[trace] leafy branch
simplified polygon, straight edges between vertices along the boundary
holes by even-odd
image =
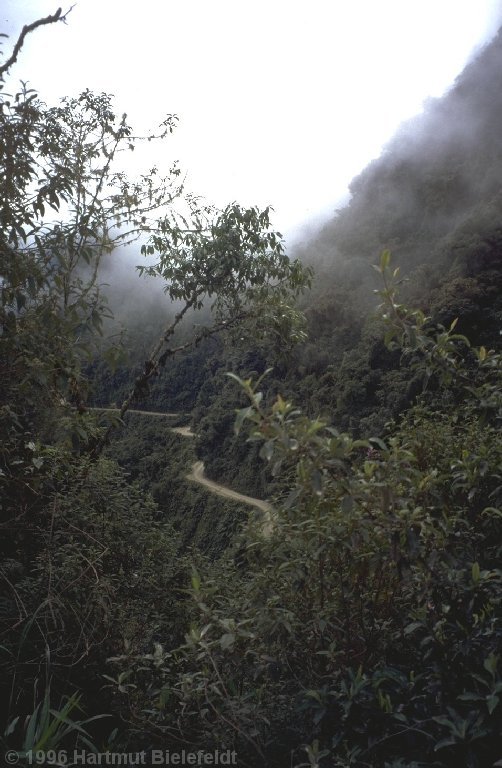
[[[284,253],[279,233],[270,231],[269,210],[243,209],[234,204],[218,214],[211,223],[196,216],[191,228],[185,219],[182,227],[165,219],[160,224],[160,229],[142,249],[145,255],[159,253],[159,261],[151,267],[140,268],[140,272],[159,277],[166,281],[165,291],[171,299],[184,302],[182,307],[160,338],[146,361],[130,392],[121,405],[119,419],[123,417],[134,401],[144,392],[148,381],[173,355],[197,345],[204,339],[239,326],[252,319],[258,320],[271,306],[272,312],[280,306],[285,334],[294,333],[295,322],[299,316],[293,310],[289,324],[285,298],[295,296],[310,283],[310,271],[303,269],[298,262],[291,262]],[[194,335],[189,341],[176,347],[166,346],[189,310],[202,308],[206,299],[211,299],[215,322]],[[99,456],[114,427],[111,423],[103,435],[90,451],[93,457]]]

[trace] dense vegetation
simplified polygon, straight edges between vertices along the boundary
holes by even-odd
[[[387,421],[399,415],[412,401],[421,387],[399,363],[399,354],[388,351],[382,341],[382,330],[373,315],[376,303],[373,291],[380,286],[371,266],[387,248],[397,256],[404,282],[402,297],[446,326],[458,316],[460,332],[466,332],[473,343],[498,346],[502,315],[501,283],[502,203],[499,180],[502,173],[502,141],[498,128],[502,115],[500,94],[501,34],[470,64],[444,98],[428,102],[423,114],[403,126],[381,155],[352,182],[350,202],[312,238],[297,247],[294,254],[315,267],[313,290],[300,301],[308,323],[308,339],[281,358],[273,338],[246,347],[217,343],[206,352],[199,350],[180,359],[154,382],[147,402],[167,410],[193,409],[200,433],[198,450],[212,476],[240,481],[243,491],[262,493],[266,478],[256,472],[256,455],[252,450],[246,458],[234,437],[228,406],[234,407],[232,388],[224,382],[226,370],[238,370],[245,376],[275,367],[267,389],[296,399],[310,415],[321,414],[341,428],[360,434],[379,434]]]
[[[0,660],[4,743],[28,766],[27,752],[86,745],[98,750],[233,749],[240,765],[378,768],[492,768],[502,765],[501,673],[502,359],[500,352],[502,259],[501,196],[502,38],[500,34],[466,70],[445,98],[428,105],[424,115],[402,128],[385,152],[353,182],[351,203],[296,253],[303,262],[289,260],[266,212],[232,205],[220,211],[186,194],[176,165],[164,179],[155,169],[132,181],[115,165],[120,151],[140,142],[106,95],[82,94],[51,109],[25,88],[12,95],[0,90],[1,464]],[[123,268],[111,263],[122,245],[137,242],[146,257],[142,272],[163,285],[170,302],[137,309],[122,345],[115,345],[114,292],[103,287],[103,276],[120,283]],[[194,459],[203,458],[209,473],[237,490],[275,498],[269,522],[185,479]],[[171,420],[133,413],[130,407],[177,413]],[[198,436],[188,440],[170,428],[191,422]],[[89,406],[115,404],[120,412],[100,414]],[[176,121],[169,116],[157,138],[167,138]],[[391,265],[390,248],[398,255],[400,270]]]

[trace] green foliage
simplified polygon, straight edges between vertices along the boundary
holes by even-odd
[[[312,299],[303,299],[310,339],[301,312],[289,304],[310,284],[311,271],[286,257],[280,235],[271,229],[268,211],[230,205],[220,211],[183,192],[177,165],[162,179],[155,169],[132,181],[113,165],[122,149],[132,150],[138,141],[124,118],[116,118],[109,96],[86,93],[50,109],[25,87],[16,95],[0,94],[0,206],[1,336],[0,457],[2,552],[0,600],[2,695],[8,742],[25,749],[78,743],[98,723],[74,717],[81,696],[87,711],[107,711],[127,726],[125,743],[234,747],[252,765],[310,765],[364,768],[481,768],[500,764],[501,475],[502,359],[498,351],[500,310],[499,139],[493,129],[500,111],[496,90],[488,98],[473,67],[440,107],[429,108],[420,132],[405,132],[353,185],[350,205],[316,239],[324,264]],[[101,265],[114,248],[144,234],[143,253],[154,261],[141,270],[164,281],[168,297],[182,303],[145,362],[146,332],[138,333],[133,359],[144,361],[133,373],[120,368],[113,378],[101,373],[94,397],[123,403],[113,427],[123,430],[105,458],[98,458],[110,430],[86,410],[87,376],[101,366],[92,359],[108,311],[99,282]],[[274,488],[274,508],[269,518],[246,523],[248,512],[214,498],[185,480],[195,450],[213,472],[260,496]],[[150,386],[157,407],[192,410],[198,436],[193,446],[163,427],[131,415],[124,429],[123,417],[134,399],[147,403]],[[481,117],[471,140],[450,130],[448,149],[437,127],[447,112],[461,126],[467,103],[479,103]],[[380,250],[380,318],[366,318],[373,287],[367,263]],[[389,248],[398,245],[405,273],[423,252],[407,286],[391,266]],[[163,377],[159,369],[177,353],[182,357]],[[171,115],[161,126],[159,137],[169,134],[176,121]],[[239,370],[239,391],[222,372]],[[239,436],[248,427],[248,444]]]
[[[174,573],[167,568],[158,573],[156,556],[169,558],[176,549],[175,534],[153,522],[155,506],[128,489],[122,475],[111,464],[92,466],[78,455],[100,435],[95,421],[84,413],[86,385],[82,371],[94,349],[107,311],[97,277],[102,258],[121,243],[129,242],[151,226],[155,211],[181,193],[175,168],[167,179],[160,179],[155,169],[134,183],[112,168],[120,150],[134,147],[138,140],[124,118],[115,117],[109,96],[85,93],[54,108],[47,107],[26,87],[10,96],[2,82],[0,94],[0,169],[0,272],[1,276],[0,321],[2,443],[0,453],[2,554],[1,591],[3,716],[27,709],[28,694],[38,676],[51,677],[55,697],[76,690],[82,681],[82,664],[87,661],[91,677],[99,677],[92,667],[126,636],[130,642],[145,639],[138,623],[146,605],[151,606],[152,632],[160,612],[144,595],[162,592]],[[160,136],[170,133],[174,121],[170,117],[162,126]]]
[[[0,247],[2,286],[0,311],[3,391],[2,402],[7,435],[30,429],[26,417],[38,430],[47,421],[48,409],[73,400],[79,407],[86,398],[81,366],[87,363],[107,310],[98,282],[98,270],[103,256],[122,243],[129,241],[151,226],[151,217],[157,208],[179,194],[176,168],[168,179],[158,179],[155,169],[143,177],[140,185],[128,181],[124,175],[113,171],[113,163],[121,149],[134,146],[137,140],[124,118],[116,119],[109,96],[96,96],[87,91],[77,98],[63,100],[61,107],[49,108],[39,101],[35,93],[25,89],[10,97],[1,86],[0,130],[6,138],[0,149],[1,178]],[[79,431],[68,412],[68,437],[75,445],[85,443],[88,436]],[[162,127],[163,136],[173,128],[171,118]],[[3,456],[10,452],[8,441]]]
[[[80,697],[75,693],[58,709],[51,708],[51,698],[50,687],[48,687],[43,698],[36,706],[33,712],[26,717],[23,726],[23,737],[21,741],[15,739],[21,719],[17,716],[8,726],[4,734],[3,745],[6,750],[15,746],[18,759],[15,763],[27,766],[32,764],[37,752],[45,755],[48,760],[52,759],[53,764],[58,758],[58,751],[64,761],[66,750],[83,745],[93,752],[98,751],[85,727],[89,724],[105,716],[99,716],[76,720],[69,716],[75,711],[80,709],[79,705]]]
[[[382,250],[391,249],[400,255],[403,301],[448,330],[453,320],[459,319],[454,332],[467,336],[473,344],[499,349],[502,313],[500,256],[502,245],[500,222],[502,208],[497,179],[501,171],[502,145],[495,127],[502,113],[499,84],[501,40],[499,35],[477,61],[473,61],[444,99],[427,104],[423,115],[402,128],[383,153],[351,184],[351,201],[316,233],[292,249],[293,255],[317,269],[312,291],[299,300],[306,315],[308,339],[282,356],[264,350],[266,340],[270,341],[272,322],[261,323],[262,332],[251,347],[251,364],[234,348],[249,344],[249,334],[240,334],[231,348],[207,347],[205,378],[199,398],[199,379],[182,386],[181,377],[191,369],[191,355],[159,376],[154,385],[156,397],[168,402],[170,386],[188,395],[182,399],[218,429],[218,443],[212,440],[213,428],[207,430],[211,438],[200,449],[207,466],[220,478],[242,479],[243,489],[256,494],[264,482],[263,471],[254,483],[255,446],[236,448],[229,419],[222,417],[228,403],[234,405],[221,381],[224,370],[234,370],[244,378],[274,366],[268,390],[300,403],[304,412],[313,418],[319,414],[342,430],[358,436],[382,435],[385,423],[398,417],[413,404],[422,387],[424,371],[400,364],[401,352],[385,348],[380,327],[370,315],[377,301],[372,292],[379,284],[369,265]],[[229,447],[226,458],[214,455],[216,449]],[[431,393],[438,382],[428,382]]]
[[[62,469],[63,456],[53,450],[46,458],[45,475],[48,491],[38,501],[36,518],[29,529],[21,527],[1,570],[4,581],[2,604],[4,702],[16,711],[25,704],[25,696],[35,677],[52,674],[54,692],[65,691],[67,669],[74,669],[71,678],[76,686],[92,679],[99,690],[99,669],[107,655],[120,649],[126,644],[132,648],[141,648],[160,631],[172,633],[172,641],[176,642],[176,625],[181,631],[183,607],[176,600],[176,593],[184,581],[184,559],[178,555],[179,545],[172,527],[159,520],[155,505],[126,483],[114,464],[105,463],[83,472],[77,467],[69,465]]]
[[[166,289],[171,298],[194,304],[200,308],[203,296],[214,297],[217,312],[225,312],[229,307],[242,306],[248,301],[268,296],[270,286],[275,286],[275,293],[284,296],[290,295],[290,290],[298,291],[304,288],[308,275],[299,262],[291,263],[284,252],[280,234],[270,230],[269,208],[261,212],[256,207],[245,210],[234,204],[220,212],[197,206],[192,212],[193,220],[190,224],[182,217],[183,229],[176,216],[173,221],[167,218],[160,222],[160,233],[153,235],[149,244],[142,247],[143,253],[152,255],[159,254],[161,258],[156,265],[145,269],[149,274],[160,274],[167,284]]]
[[[209,746],[223,742],[251,756],[251,764],[283,765],[290,752],[295,764],[324,764],[380,767],[418,764],[448,767],[494,765],[500,754],[500,675],[498,664],[501,624],[500,520],[502,451],[499,436],[500,356],[484,349],[472,350],[462,337],[426,322],[422,315],[400,305],[384,262],[380,267],[387,282],[382,295],[390,343],[398,338],[423,370],[428,365],[438,385],[433,398],[428,392],[399,425],[391,426],[383,439],[355,440],[318,420],[308,418],[280,396],[270,408],[252,380],[239,381],[251,404],[237,414],[236,430],[250,422],[250,440],[258,442],[273,474],[284,477],[284,490],[276,504],[269,535],[244,533],[236,553],[220,560],[217,568],[193,578],[191,594],[197,613],[186,639],[177,686],[170,683],[175,712],[180,705],[185,733]],[[158,666],[159,686],[174,678],[172,664]],[[497,403],[488,413],[478,392],[488,387]],[[160,725],[167,713],[158,712],[152,719]],[[234,576],[236,563],[243,569],[238,580]],[[442,397],[453,389],[456,398]]]
[[[69,735],[60,722],[79,730],[67,717],[83,688],[90,707],[101,708],[107,701],[115,717],[136,712],[134,690],[123,676],[101,696],[104,659],[113,654],[140,655],[160,635],[170,648],[179,645],[188,620],[182,590],[186,582],[186,562],[183,550],[190,538],[216,558],[244,516],[235,505],[217,503],[186,482],[186,453],[177,458],[171,476],[163,462],[173,457],[152,450],[146,463],[132,450],[125,462],[137,482],[129,482],[114,461],[99,458],[112,428],[118,428],[133,398],[145,397],[148,381],[174,352],[195,347],[208,336],[249,323],[247,333],[268,333],[273,327],[274,343],[301,332],[301,316],[286,303],[308,285],[311,272],[285,256],[280,234],[272,231],[268,212],[231,205],[220,212],[184,192],[176,164],[162,177],[154,167],[137,179],[128,178],[117,163],[122,151],[132,151],[142,139],[163,139],[171,133],[177,118],[168,115],[157,135],[136,136],[124,116],[116,117],[110,96],[87,91],[49,108],[27,87],[9,96],[2,79],[0,86],[0,283],[1,420],[3,437],[0,452],[2,554],[0,607],[3,716],[11,723],[16,713],[30,711],[30,693],[39,679],[51,680],[51,696],[69,698],[60,715],[48,706],[49,689],[29,720],[29,743],[52,745]],[[86,407],[88,388],[86,376],[110,313],[100,283],[103,264],[113,250],[147,236],[144,253],[157,256],[157,263],[143,270],[160,277],[170,298],[184,302],[147,360],[142,349],[143,369],[124,385],[125,395],[118,416],[103,425]],[[184,335],[178,327],[188,311],[201,308],[207,297],[212,306],[210,321],[195,334]],[[173,211],[175,203],[188,212],[184,216]],[[107,357],[118,358],[112,345]],[[213,525],[218,511],[221,524]]]
[[[287,304],[310,284],[311,271],[303,267],[299,261],[291,262],[283,251],[280,234],[270,231],[269,208],[262,212],[255,208],[243,210],[236,203],[219,212],[208,206],[200,206],[198,200],[189,198],[190,222],[182,215],[171,213],[158,223],[158,231],[142,249],[144,255],[159,254],[159,261],[151,267],[140,267],[140,273],[161,277],[166,283],[165,290],[171,299],[180,301],[181,305],[174,319],[163,332],[120,408],[121,418],[133,401],[144,395],[149,380],[176,354],[196,346],[204,339],[223,331],[239,329],[241,335],[249,322],[254,332],[262,325],[264,317],[274,318],[275,330],[285,342],[290,337],[302,335],[301,315]],[[212,300],[210,325],[205,325],[189,340],[174,347],[169,345],[188,311],[203,309],[206,299]],[[100,454],[111,431],[111,426],[93,448],[94,457]]]
[[[157,507],[155,514],[156,519],[166,523],[175,530],[179,555],[194,546],[213,559],[218,558],[230,544],[236,532],[248,519],[249,511],[235,503],[209,493],[198,485],[186,479],[197,457],[193,447],[196,440],[181,436],[171,430],[183,419],[176,417],[169,419],[158,419],[131,412],[126,418],[126,426],[118,432],[107,453],[113,457],[127,473],[129,479],[143,495],[151,495]]]

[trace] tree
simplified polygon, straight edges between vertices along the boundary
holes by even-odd
[[[94,348],[107,308],[98,282],[101,259],[113,248],[138,236],[160,204],[171,201],[181,192],[177,168],[162,180],[155,169],[134,183],[112,167],[122,148],[132,148],[137,140],[124,118],[115,117],[109,96],[86,92],[51,109],[25,86],[10,95],[4,82],[28,32],[65,18],[60,11],[24,28],[8,61],[1,67],[0,100],[0,424],[0,530],[0,614],[2,686],[2,714],[16,722],[15,713],[26,712],[33,698],[40,701],[31,721],[63,695],[70,695],[81,681],[84,661],[91,666],[116,647],[124,630],[132,638],[139,617],[155,591],[165,596],[170,578],[167,567],[160,576],[150,558],[175,563],[176,536],[169,526],[155,526],[156,507],[130,490],[116,465],[107,461],[86,467],[77,453],[96,429],[89,418],[87,425],[72,404],[82,407],[85,394],[83,368]],[[131,588],[140,579],[145,589],[139,610],[132,608]],[[167,118],[159,134],[166,135],[174,126],[174,118]],[[108,516],[106,525],[99,508],[105,498]]]
[[[155,372],[175,352],[197,343],[201,338],[236,325],[246,319],[275,316],[287,320],[286,300],[308,284],[309,274],[298,262],[290,263],[284,252],[279,233],[270,230],[269,210],[245,209],[233,204],[221,211],[185,193],[177,164],[163,178],[155,167],[133,181],[116,165],[122,151],[132,151],[142,140],[164,139],[173,129],[177,118],[170,114],[160,125],[160,132],[144,137],[135,136],[124,115],[117,119],[109,95],[86,92],[75,98],[65,98],[59,107],[47,108],[26,88],[9,98],[2,83],[1,127],[2,135],[2,208],[0,214],[3,286],[2,307],[5,324],[18,328],[35,312],[46,310],[40,326],[48,339],[58,337],[64,324],[69,337],[78,340],[77,351],[61,365],[44,354],[53,372],[58,367],[59,376],[53,396],[81,405],[84,399],[79,365],[95,330],[99,331],[106,308],[99,282],[99,266],[105,255],[142,237],[142,253],[158,258],[157,264],[140,269],[165,281],[165,292],[182,306],[144,363],[144,369],[120,410],[121,417]],[[212,302],[214,323],[180,348],[167,346],[189,309],[200,309],[206,301]],[[24,28],[14,52],[3,68],[4,76],[12,64],[27,32],[42,24],[66,18],[59,12]],[[99,455],[108,434],[93,445],[93,456]],[[35,346],[45,348],[39,333]],[[58,221],[49,217],[56,212]]]
[[[203,339],[220,332],[241,328],[251,322],[255,333],[275,327],[284,343],[302,338],[302,317],[288,303],[310,283],[311,271],[303,267],[298,260],[291,262],[284,251],[280,234],[270,230],[270,208],[260,212],[257,208],[244,209],[233,203],[220,212],[209,206],[201,206],[190,197],[191,220],[171,212],[159,221],[157,231],[152,233],[147,244],[142,246],[142,254],[159,258],[153,266],[140,268],[140,272],[159,277],[165,281],[165,291],[173,301],[181,302],[181,307],[154,347],[132,389],[120,408],[121,418],[135,399],[141,395],[147,382],[171,356],[196,345]],[[178,346],[168,346],[173,336],[189,310],[200,310],[208,301],[211,305],[212,324],[204,326],[195,336]],[[110,432],[111,426],[93,449],[93,455],[99,454]]]
[[[118,166],[122,151],[132,151],[143,140],[164,140],[172,131],[177,119],[170,114],[156,132],[144,137],[135,135],[124,116],[116,116],[109,95],[86,92],[48,108],[27,86],[9,95],[4,82],[27,34],[40,26],[66,18],[59,12],[24,28],[12,54],[0,70],[0,374],[2,380],[0,410],[1,556],[1,584],[2,664],[7,673],[6,706],[23,707],[33,686],[38,690],[57,670],[58,693],[77,679],[85,659],[97,659],[119,643],[120,616],[127,618],[124,631],[131,633],[139,618],[127,612],[128,593],[138,578],[128,546],[133,544],[141,562],[149,562],[138,604],[157,610],[158,596],[177,575],[176,536],[169,525],[156,526],[154,504],[127,492],[126,480],[114,464],[99,458],[110,430],[101,430],[87,411],[85,367],[92,356],[109,311],[100,283],[100,265],[110,252],[139,239],[146,254],[158,257],[156,263],[143,269],[165,281],[168,296],[181,302],[180,310],[144,363],[144,369],[120,411],[122,416],[152,374],[178,349],[168,345],[189,310],[212,302],[212,322],[181,347],[197,344],[200,338],[278,312],[278,327],[288,326],[286,299],[307,284],[309,275],[286,258],[279,235],[270,229],[269,211],[246,210],[233,203],[221,212],[186,193],[176,164],[163,177],[155,167],[133,180]],[[96,631],[106,616],[105,636]],[[61,628],[68,633],[64,644],[58,638]],[[156,572],[153,559],[167,564]],[[112,607],[111,593],[120,600]]]

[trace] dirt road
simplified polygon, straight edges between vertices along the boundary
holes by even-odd
[[[196,436],[194,432],[192,431],[190,427],[185,426],[183,427],[174,427],[170,430],[184,437],[189,437],[191,438]]]
[[[206,477],[204,473],[204,464],[200,461],[196,461],[192,466],[191,472],[187,475],[187,479],[197,482],[206,487],[213,492],[225,498],[229,498],[244,504],[255,507],[265,513],[269,513],[272,508],[268,502],[242,494],[218,483]]]
[[[192,466],[191,472],[186,475],[187,479],[198,483],[206,488],[211,492],[221,497],[230,499],[258,509],[262,512],[264,521],[262,530],[264,535],[268,536],[271,534],[273,526],[273,508],[268,502],[242,494],[207,478],[204,473],[204,464],[200,461],[196,461]],[[181,415],[178,413],[168,413],[129,409],[127,413],[134,413],[156,417],[173,418]],[[182,427],[173,427],[172,431],[184,437],[193,438],[196,434],[187,426]],[[104,412],[119,412],[118,408],[89,408],[88,410]]]
[[[177,417],[182,414],[176,413],[157,412],[141,410],[133,409],[128,409],[126,413],[131,413],[158,417],[171,418]],[[117,408],[93,407],[88,407],[87,410],[91,411],[109,413],[119,413],[121,409]]]
[[[242,494],[207,478],[204,473],[204,464],[200,461],[196,461],[192,466],[192,470],[187,476],[188,480],[201,484],[211,492],[222,497],[257,508],[263,513],[263,521],[262,532],[267,538],[271,535],[273,527],[273,507],[269,502]]]

